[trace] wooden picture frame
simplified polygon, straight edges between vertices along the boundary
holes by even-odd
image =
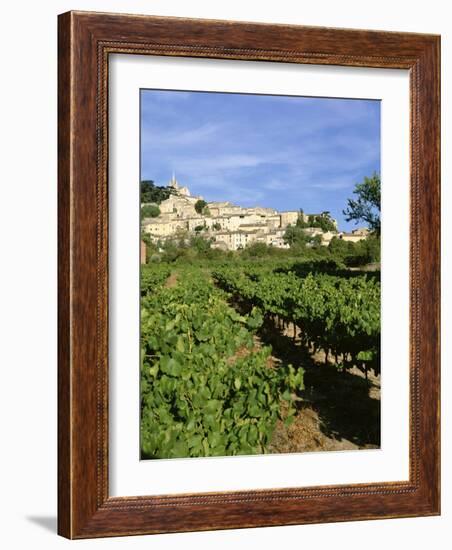
[[[432,35],[278,25],[82,12],[69,12],[59,16],[58,109],[58,208],[59,212],[58,273],[59,312],[58,317],[58,532],[65,537],[78,538],[282,525],[432,515],[440,514],[439,330],[440,218],[440,37]],[[111,53],[199,57],[361,67],[409,69],[410,76],[411,135],[410,240],[410,481],[279,489],[137,497],[110,497],[108,489],[108,72],[108,60]]]

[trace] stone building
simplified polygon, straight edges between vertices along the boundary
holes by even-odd
[[[174,175],[168,184],[171,189],[171,195],[159,205],[160,215],[155,218],[147,218],[142,221],[142,228],[154,242],[185,237],[199,233],[212,240],[212,247],[228,250],[238,250],[254,242],[262,242],[270,246],[281,248],[290,247],[284,241],[283,237],[288,226],[295,225],[301,214],[304,221],[308,221],[308,215],[302,214],[297,210],[280,212],[272,208],[256,206],[252,207],[242,207],[227,201],[208,202],[205,213],[201,214],[196,211],[195,206],[198,200],[202,200],[202,196],[192,196],[188,187],[180,185]],[[318,227],[305,229],[313,235],[322,234],[322,244],[327,245],[336,233],[332,232],[323,233]]]
[[[338,234],[338,237],[342,240],[349,242],[355,243],[365,239],[368,238],[369,234],[369,230],[366,228],[358,228],[349,232],[343,232]]]
[[[182,197],[190,197],[190,192],[188,188],[184,186],[180,186],[176,179],[175,175],[173,172],[172,178],[169,183],[168,186],[169,187],[178,195]]]
[[[297,221],[299,216],[299,212],[297,211],[290,211],[288,212],[282,212],[278,215],[280,215],[280,223],[281,227],[286,227],[289,225],[295,225]]]

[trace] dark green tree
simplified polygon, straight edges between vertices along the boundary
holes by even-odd
[[[160,214],[160,208],[156,205],[150,204],[152,205],[146,205],[141,208],[141,217],[142,219],[147,218],[151,218],[158,217]]]
[[[199,199],[195,204],[195,209],[198,214],[202,214],[205,212],[207,205],[206,201]]]
[[[370,235],[369,237],[358,242],[355,245],[357,252],[363,259],[364,264],[371,263],[380,262],[381,241],[379,237],[375,235]]]
[[[304,221],[304,213],[303,209],[300,208],[298,218],[296,222],[296,227],[302,228],[306,228],[309,227],[309,223],[306,221]]]
[[[323,232],[332,231],[336,231],[336,225],[331,217],[329,212],[325,211],[318,215],[309,215],[307,221],[304,221],[304,216],[303,211],[304,210],[300,209],[300,214],[296,223],[296,227],[303,228],[320,228]]]
[[[381,225],[380,221],[381,199],[381,186],[380,175],[375,172],[371,178],[365,177],[363,182],[356,184],[354,192],[356,199],[348,199],[348,203],[347,208],[342,212],[346,217],[346,221],[355,221],[355,223],[362,221],[368,225],[370,231],[376,235],[380,235]]]
[[[305,233],[301,227],[289,225],[286,230],[283,236],[283,241],[287,244],[292,248],[297,245],[306,245],[307,237]]]
[[[204,255],[211,247],[211,240],[209,239],[204,238],[200,236],[192,236],[190,240],[190,246],[194,249],[196,250],[199,255]]]
[[[350,246],[352,243],[343,240],[337,237],[333,237],[329,243],[328,248],[331,254],[334,258],[339,260],[343,260],[351,253]]]
[[[170,188],[161,186],[156,186],[152,180],[142,180],[140,188],[140,198],[141,204],[148,203],[153,203],[160,204],[164,200],[168,199],[172,192]]]
[[[243,258],[250,258],[263,257],[268,256],[272,254],[274,250],[271,246],[269,246],[265,243],[259,242],[255,242],[247,245],[241,254]]]
[[[308,234],[303,228],[289,225],[287,228],[283,237],[284,242],[289,245],[291,249],[295,249],[300,250],[304,249],[308,246],[318,246],[321,240],[319,235],[315,236]]]
[[[309,244],[315,248],[317,248],[321,247],[322,239],[322,238],[319,234],[312,236],[310,239]]]
[[[336,231],[336,226],[329,213],[330,212],[323,212],[323,213],[314,217],[314,222],[312,227],[316,227],[321,228],[323,232],[332,231]]]

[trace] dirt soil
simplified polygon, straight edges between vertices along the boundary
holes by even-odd
[[[164,286],[167,288],[172,288],[176,286],[178,279],[178,273],[173,271],[171,273],[166,281]]]
[[[359,449],[359,446],[345,439],[338,439],[325,435],[322,431],[320,426],[321,422],[318,414],[312,407],[307,407],[299,410],[293,423],[289,426],[285,426],[282,420],[278,420],[269,449],[269,453],[285,453],[298,452],[321,451],[354,450]]]
[[[369,371],[366,381],[365,373],[355,367],[344,372],[337,368],[331,358],[325,363],[325,352],[311,353],[300,345],[297,331],[294,339],[294,326],[287,326],[283,329],[270,324],[261,331],[260,338],[263,344],[272,344],[275,365],[291,363],[295,368],[301,367],[305,370],[304,379],[305,389],[299,393],[295,418],[292,424],[286,426],[283,421],[287,414],[287,404],[284,404],[282,412],[283,420],[278,420],[269,449],[271,453],[372,449],[380,447],[380,377]]]

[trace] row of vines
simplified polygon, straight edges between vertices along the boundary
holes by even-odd
[[[225,266],[214,270],[213,277],[219,287],[230,293],[235,301],[239,301],[249,308],[259,308],[267,319],[276,319],[292,324],[298,330],[301,343],[313,352],[323,350],[327,358],[329,353],[335,358],[336,364],[344,370],[355,365],[366,370],[372,367],[379,374],[380,354],[380,282],[374,275],[340,276],[329,273],[300,273],[300,270],[282,270],[251,266],[245,268]]]
[[[288,412],[283,413],[287,422],[291,421],[295,412],[294,401],[299,391],[303,389],[303,370],[287,365],[275,367],[271,360],[271,348],[267,346],[256,346],[255,334],[263,322],[263,317],[259,308],[250,308],[248,315],[241,315],[228,304],[229,293],[216,287],[209,278],[198,270],[194,273],[185,272],[174,287],[168,288],[164,284],[169,274],[168,267],[162,265],[142,267],[141,299],[141,458],[196,457],[264,453],[269,443],[277,420],[282,414],[282,402],[288,402]]]

